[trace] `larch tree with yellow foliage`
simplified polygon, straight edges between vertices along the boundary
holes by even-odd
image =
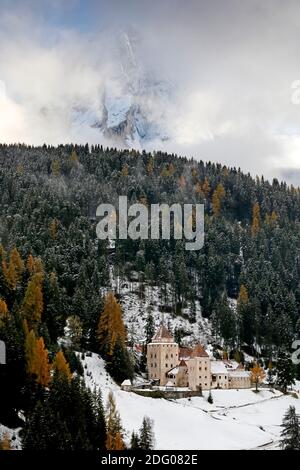
[[[240,288],[238,299],[238,304],[244,304],[248,303],[249,300],[248,293],[246,286],[242,284]]]
[[[9,257],[9,261],[8,266],[5,257],[3,257],[2,262],[2,268],[5,281],[10,290],[15,290],[22,277],[25,268],[24,263],[17,249],[18,248],[13,248],[10,253]]]
[[[73,377],[71,372],[70,367],[64,355],[63,351],[58,351],[55,357],[52,365],[52,369],[54,373],[58,378],[65,379],[69,382],[71,381],[72,377]]]
[[[8,307],[7,306],[6,301],[0,298],[0,322],[8,319],[9,317]]]
[[[252,216],[252,221],[251,232],[253,236],[256,236],[258,233],[260,229],[260,207],[258,202],[256,202],[253,207]]]
[[[101,355],[105,358],[108,371],[115,380],[120,383],[125,379],[132,379],[134,371],[132,359],[126,347],[126,332],[122,317],[121,307],[120,306],[112,292],[110,292],[106,297],[103,310],[100,316],[98,328],[99,347]]]
[[[98,327],[98,333],[100,352],[105,354],[112,355],[117,341],[124,345],[126,337],[126,332],[122,317],[122,313],[120,304],[117,301],[113,293],[110,291],[106,297],[103,310],[100,316]]]
[[[214,216],[218,217],[221,213],[222,202],[225,196],[225,190],[222,184],[220,183],[215,190],[212,197],[212,209]]]
[[[58,233],[58,226],[59,224],[57,219],[55,217],[50,224],[50,235],[52,240],[55,241],[57,239]]]
[[[4,433],[3,437],[0,440],[0,451],[12,450],[11,443],[8,433]]]
[[[44,307],[43,294],[42,288],[43,278],[43,274],[39,272],[32,276],[29,280],[22,305],[21,309],[22,309],[23,318],[26,319],[30,328],[36,328],[40,322]]]
[[[206,176],[205,179],[202,185],[202,190],[206,198],[208,198],[210,194],[211,190],[211,189],[208,178]]]
[[[251,375],[251,379],[252,383],[255,383],[255,388],[257,392],[258,390],[258,385],[263,381],[265,377],[265,373],[263,368],[257,363],[250,369]]]
[[[53,160],[51,164],[51,171],[54,177],[58,177],[61,173],[61,166],[59,160]]]
[[[147,173],[150,177],[153,173],[154,167],[154,161],[152,155],[149,159],[148,163],[147,164]]]
[[[123,439],[123,430],[119,413],[116,408],[116,404],[112,390],[111,392],[110,390],[106,407],[106,428],[107,432],[106,445],[106,450],[121,450],[125,449],[125,445]]]
[[[35,334],[33,330],[28,332],[28,328],[25,322],[25,332],[26,336],[25,341],[26,368],[27,374],[33,377],[36,382],[37,383],[45,387],[49,386],[50,378],[50,369],[48,353],[47,349],[46,349],[43,337],[37,339]]]

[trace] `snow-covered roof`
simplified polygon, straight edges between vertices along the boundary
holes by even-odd
[[[130,380],[128,379],[126,379],[122,382],[121,386],[131,386],[132,385]]]
[[[233,360],[224,360],[224,363],[227,369],[232,370],[236,370],[240,365],[237,361]]]
[[[228,372],[225,365],[223,361],[219,360],[220,361],[216,360],[211,362],[211,373],[214,374],[227,374]]]
[[[169,374],[176,375],[177,375],[179,371],[179,367],[177,366],[172,369],[168,371],[168,376]]]
[[[169,380],[166,384],[166,387],[174,387],[174,384],[170,381]]]
[[[237,369],[239,370],[228,371],[230,377],[246,377],[244,378],[250,377],[251,373],[248,371],[243,370],[241,369]]]

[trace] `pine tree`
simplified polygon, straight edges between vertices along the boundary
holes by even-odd
[[[117,340],[114,349],[113,354],[106,357],[106,368],[109,373],[112,377],[117,383],[121,383],[123,380],[128,379],[132,380],[134,375],[134,370],[133,359],[129,353],[126,347],[120,340]]]
[[[252,345],[254,340],[255,326],[255,319],[253,305],[249,300],[248,293],[246,286],[243,283],[240,288],[237,304],[237,310],[239,321],[240,333],[239,331],[240,341],[244,342],[249,345]]]
[[[282,424],[282,429],[281,436],[280,447],[285,450],[300,450],[300,422],[299,417],[296,413],[296,410],[294,406],[290,406],[284,416]]]
[[[265,377],[265,373],[262,367],[257,363],[256,363],[253,368],[250,369],[251,375],[251,380],[254,384],[255,382],[256,391],[258,391],[258,385],[262,382]]]
[[[58,351],[53,362],[52,367],[54,374],[58,374],[56,375],[61,378],[63,377],[69,381],[72,379],[72,375],[69,364],[68,363],[65,358],[63,351]]]
[[[115,401],[112,390],[109,393],[108,400],[106,408],[106,427],[107,431],[106,448],[108,450],[120,450],[124,449],[123,436],[123,431],[120,416],[117,410]]]
[[[65,331],[64,329],[66,339],[70,341],[70,346],[75,350],[80,350],[82,337],[83,335],[83,328],[82,323],[80,319],[77,315],[72,315],[72,316],[67,317]]]
[[[149,450],[153,449],[155,444],[155,440],[153,430],[153,422],[149,417],[145,416],[143,419],[142,425],[139,432],[139,448],[143,450]]]
[[[213,404],[213,397],[211,391],[212,390],[209,391],[208,400],[207,398],[208,403]]]
[[[287,392],[287,388],[295,383],[295,367],[289,354],[283,351],[282,350],[279,354],[276,369],[277,374],[277,378],[276,383],[282,390],[285,394]]]
[[[270,387],[272,387],[274,384],[274,371],[273,366],[271,361],[270,361],[268,366],[267,377],[267,382]]]
[[[148,344],[151,342],[155,332],[155,328],[153,316],[150,311],[147,317],[145,326],[146,342]]]

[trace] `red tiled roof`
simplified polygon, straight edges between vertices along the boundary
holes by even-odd
[[[198,344],[194,347],[194,349],[192,353],[192,357],[209,357],[202,345]]]
[[[164,324],[161,324],[158,330],[155,335],[154,334],[153,340],[158,340],[162,338],[174,339],[173,338],[173,337],[169,330],[166,328]]]
[[[184,358],[191,357],[192,351],[193,350],[187,347],[180,347],[179,352],[179,358]]]

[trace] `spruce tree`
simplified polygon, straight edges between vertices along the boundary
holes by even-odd
[[[299,417],[296,413],[296,410],[294,406],[290,406],[284,416],[282,424],[282,428],[280,445],[282,449],[287,450],[300,450],[300,422]]]
[[[139,437],[137,433],[133,431],[131,436],[130,447],[131,450],[136,450],[140,449],[140,444]]]
[[[153,430],[153,422],[149,417],[145,416],[143,419],[142,425],[139,432],[139,445],[140,449],[145,450],[149,450],[153,449],[155,444],[155,440]]]
[[[296,375],[295,367],[289,354],[283,351],[282,350],[279,354],[276,368],[277,376],[276,384],[281,388],[284,393],[287,393],[287,388],[295,383],[295,373]]]

